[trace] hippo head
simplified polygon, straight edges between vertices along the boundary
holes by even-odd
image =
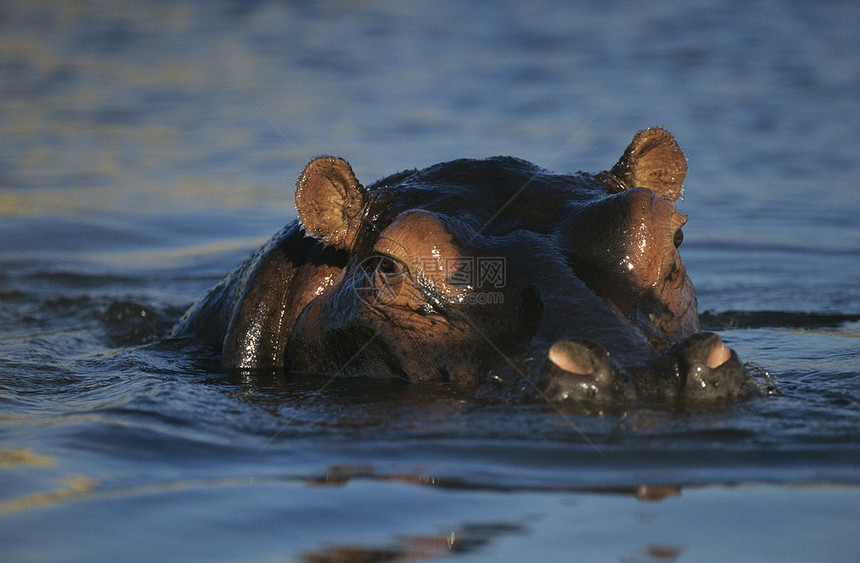
[[[686,218],[672,205],[680,196],[687,162],[673,137],[660,127],[639,132],[610,172],[559,176],[518,159],[457,160],[418,171],[401,172],[364,189],[346,161],[324,156],[310,162],[297,183],[297,209],[305,232],[341,254],[342,265],[314,287],[287,340],[284,365],[292,370],[473,384],[499,384],[559,400],[599,403],[639,399],[724,399],[746,394],[751,388],[744,367],[716,334],[699,332],[695,293],[678,251]]]

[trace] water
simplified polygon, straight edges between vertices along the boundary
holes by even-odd
[[[598,3],[352,2],[6,2],[0,11],[0,560],[385,560],[427,557],[469,560],[852,560],[860,550],[860,339],[860,159],[860,7],[851,2]],[[603,416],[563,415],[539,404],[513,407],[442,387],[300,378],[239,379],[223,373],[210,358],[160,342],[183,310],[239,261],[295,215],[290,186],[306,162],[318,153],[345,156],[365,184],[398,170],[456,158],[511,154],[559,171],[599,171],[612,165],[636,130],[662,124],[679,138],[690,165],[682,211],[690,216],[682,253],[697,290],[704,323],[776,380],[781,394],[708,412],[643,409]]]

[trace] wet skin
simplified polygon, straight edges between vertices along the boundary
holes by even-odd
[[[676,210],[687,163],[674,138],[660,127],[638,132],[614,168],[597,174],[556,175],[519,159],[458,160],[393,175],[365,188],[358,182],[346,160],[324,156],[310,162],[297,181],[296,202],[299,217],[233,271],[185,314],[174,330],[174,336],[200,338],[220,350],[225,367],[240,369],[282,369],[336,375],[361,375],[421,381],[445,381],[568,402],[599,405],[640,400],[722,401],[747,395],[755,389],[738,357],[716,334],[699,332],[695,293],[678,252],[687,218]]]

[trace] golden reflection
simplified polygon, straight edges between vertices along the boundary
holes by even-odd
[[[35,454],[28,448],[26,449],[0,449],[0,468],[3,468],[22,465],[40,467],[49,467],[56,464],[56,459],[52,457]]]
[[[189,211],[214,208],[225,209],[250,209],[271,208],[274,204],[283,206],[285,223],[296,215],[291,202],[291,189],[281,186],[257,186],[237,184],[225,180],[201,177],[181,180],[169,187],[150,185],[135,185],[131,190],[127,184],[101,188],[96,187],[30,188],[25,190],[11,189],[0,189],[0,216],[25,218],[57,213],[78,214],[88,212],[102,214],[118,213],[127,215],[131,209],[137,215]],[[104,162],[98,175],[116,176],[118,172],[112,168],[112,164]],[[43,158],[45,155],[33,153],[32,158]]]
[[[81,256],[91,262],[121,266],[125,268],[142,268],[157,265],[164,267],[170,266],[174,263],[181,265],[190,259],[221,255],[228,252],[239,251],[245,251],[259,247],[267,239],[255,237],[246,237],[242,238],[232,238],[205,244],[191,245],[169,248],[155,248],[136,251],[110,252],[76,253],[76,256]]]
[[[97,481],[86,476],[78,475],[65,479],[62,486],[57,490],[33,494],[20,498],[0,503],[0,515],[60,503],[80,497],[92,492],[97,485]]]
[[[120,498],[206,487],[229,487],[271,483],[284,481],[280,478],[222,478],[191,480],[181,480],[139,485],[114,489],[98,489],[99,481],[83,475],[76,475],[64,479],[60,488],[52,491],[36,493],[8,501],[0,502],[0,515],[12,513],[76,500],[97,498],[101,499]]]

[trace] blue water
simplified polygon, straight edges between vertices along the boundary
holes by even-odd
[[[625,561],[854,560],[860,551],[860,157],[860,5],[853,2],[568,3],[397,2],[3,1],[0,13],[0,561],[216,560],[383,561],[427,557],[460,560],[621,560]],[[690,162],[682,211],[690,217],[681,254],[697,289],[704,324],[776,381],[780,394],[706,412],[641,409],[605,416],[560,413],[541,405],[510,406],[444,387],[294,377],[243,379],[223,373],[213,360],[160,341],[181,313],[239,261],[295,216],[291,185],[306,162],[320,153],[344,156],[365,185],[398,170],[459,158],[512,154],[557,171],[595,171],[611,167],[637,129],[662,124],[677,137]]]

